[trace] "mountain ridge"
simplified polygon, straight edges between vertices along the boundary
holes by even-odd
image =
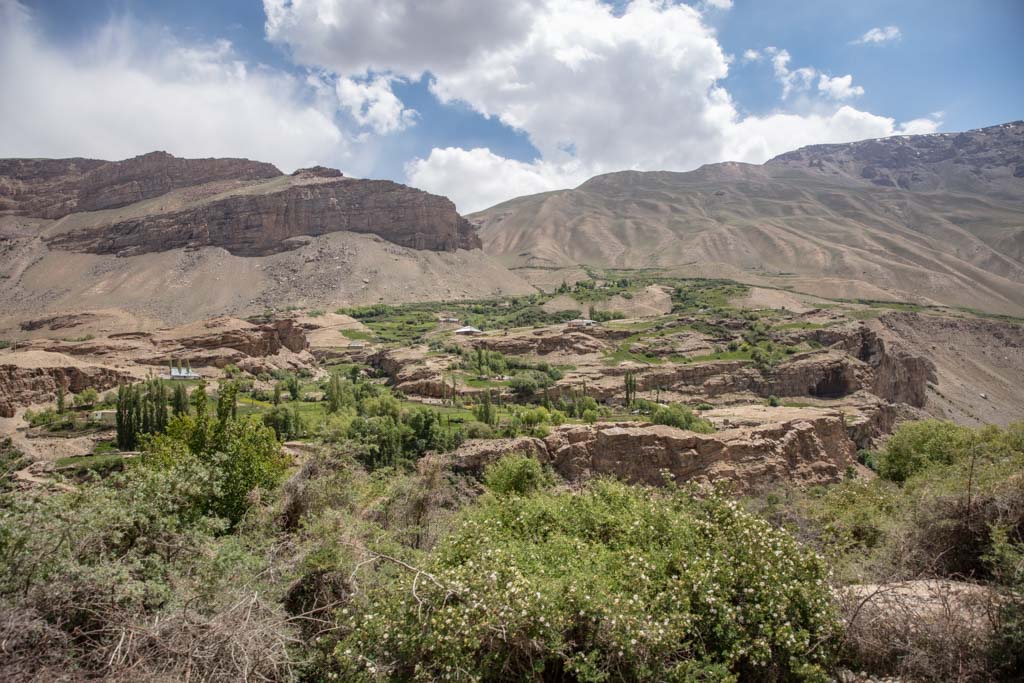
[[[273,165],[244,159],[180,159],[162,151],[122,161],[20,159],[0,160],[0,282],[0,331],[14,335],[23,321],[43,315],[114,310],[102,319],[143,325],[176,324],[224,313],[245,315],[297,305],[329,307],[450,297],[454,299],[529,293],[535,289],[481,252],[476,228],[460,215],[449,199],[390,181],[348,178],[338,170],[315,166],[285,175]]]
[[[728,161],[687,172],[623,171],[594,177],[574,189],[512,199],[468,217],[479,226],[485,251],[513,268],[558,268],[578,264],[606,267],[657,267],[700,276],[717,275],[831,297],[896,299],[970,307],[1003,313],[1024,315],[1024,179],[1016,174],[1024,159],[1024,121],[967,132],[909,136],[805,148],[781,155],[760,166]]]

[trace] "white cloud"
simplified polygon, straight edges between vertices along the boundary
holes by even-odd
[[[724,10],[731,9],[733,5],[733,0],[705,0],[705,5],[717,9],[722,9]]]
[[[942,122],[942,112],[936,112],[929,117],[913,119],[902,124],[900,133],[910,135],[919,135],[932,134],[937,132]]]
[[[764,54],[770,56],[774,73],[776,77],[783,86],[782,98],[786,99],[795,92],[804,91],[809,89],[815,77],[818,73],[814,67],[803,67],[791,70],[788,65],[792,58],[787,50],[770,46],[764,49]]]
[[[159,149],[183,156],[243,156],[275,163],[285,171],[324,159],[326,154],[343,154],[346,138],[333,121],[331,97],[316,80],[307,82],[273,70],[247,65],[234,55],[230,43],[222,41],[207,45],[185,45],[162,33],[155,32],[123,20],[108,24],[87,49],[72,52],[62,51],[45,40],[36,29],[29,11],[12,0],[0,0],[0,81],[4,95],[0,100],[0,157],[29,156],[123,158]]]
[[[417,114],[415,110],[406,108],[400,100],[392,92],[389,78],[379,76],[369,79],[339,78],[336,83],[336,89],[340,104],[347,109],[358,124],[370,128],[379,135],[400,131],[415,123]]]
[[[872,28],[865,33],[859,38],[851,42],[854,44],[879,44],[887,42],[899,40],[902,36],[900,29],[896,26],[891,25],[889,26]]]
[[[590,175],[622,169],[687,170],[705,163],[731,159],[758,162],[801,145],[888,135],[904,130],[893,120],[836,103],[863,93],[850,76],[832,77],[811,66],[791,68],[791,54],[776,47],[747,51],[744,60],[769,59],[790,111],[761,116],[741,116],[723,83],[730,61],[699,9],[669,0],[632,0],[616,9],[601,0],[507,0],[498,4],[464,0],[428,4],[411,0],[265,0],[268,38],[287,46],[300,61],[355,79],[414,78],[429,73],[431,90],[443,103],[457,102],[526,134],[539,154],[531,163],[504,158],[487,149],[440,148],[405,165],[409,182],[452,197],[464,212],[524,193],[573,186]],[[913,121],[905,125],[918,129],[928,125]]]
[[[737,122],[729,131],[722,158],[751,163],[761,163],[775,156],[800,147],[813,144],[838,143],[897,135],[934,132],[940,122],[930,119],[917,119],[901,124],[889,117],[879,116],[845,105],[830,113],[814,113],[801,115],[784,113],[778,113],[762,117],[751,116]]]
[[[406,165],[407,176],[411,184],[428,191],[444,194],[453,200],[461,211],[466,213],[486,208],[511,197],[576,186],[592,175],[576,161],[558,165],[538,160],[528,163],[508,159],[495,154],[486,148],[465,149],[449,147],[433,149],[427,159],[415,159]]]
[[[821,74],[818,84],[818,90],[824,93],[829,97],[835,100],[845,100],[854,98],[863,95],[864,91],[863,86],[852,86],[852,75],[848,75],[836,77],[831,77]]]
[[[295,58],[301,63],[323,67],[345,75],[364,74],[385,65],[392,72],[415,79],[426,70],[462,68],[470,65],[483,53],[502,49],[523,39],[532,26],[535,10],[543,0],[502,0],[498,2],[471,0],[420,1],[415,0],[263,0],[266,17],[266,35],[270,40],[290,47]]]
[[[752,49],[748,49],[743,53],[742,60],[747,63],[752,62],[756,62],[760,61],[764,57],[761,53],[756,50]]]

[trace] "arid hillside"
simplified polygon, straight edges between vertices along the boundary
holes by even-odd
[[[108,322],[121,316],[128,330],[192,321],[222,314],[250,314],[272,308],[333,306],[431,299],[459,299],[534,292],[528,284],[482,253],[475,227],[457,213],[450,200],[388,181],[349,179],[336,170],[319,167],[284,175],[272,165],[241,159],[182,159],[156,152],[125,161],[12,159],[0,161],[0,327],[6,334],[37,318],[102,310]]]
[[[787,153],[760,166],[736,163],[712,164],[688,173],[626,171],[595,177],[575,189],[517,198],[470,216],[479,225],[485,251],[512,267],[532,267],[541,273],[582,264],[618,268],[667,267],[684,276],[725,277],[829,297],[900,300],[960,306],[1018,315],[1024,312],[1024,121],[957,134],[904,136],[839,145],[814,146]]]

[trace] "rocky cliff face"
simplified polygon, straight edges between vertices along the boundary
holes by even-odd
[[[894,137],[841,144],[813,145],[780,155],[766,164],[767,168],[779,169],[787,167],[815,172],[826,176],[843,175],[881,187],[897,187],[909,191],[966,190],[990,194],[1003,194],[1019,199],[1023,190],[1021,180],[1024,175],[1024,120],[964,132]]]
[[[415,249],[439,251],[480,248],[481,244],[474,227],[459,215],[450,200],[393,182],[345,178],[339,170],[316,166],[285,176],[273,165],[242,159],[182,159],[160,151],[114,163],[85,159],[0,159],[0,213],[57,220],[73,214],[120,208],[184,189],[159,207],[144,205],[128,211],[128,215],[108,218],[100,214],[61,229],[47,239],[48,246],[71,251],[124,256],[187,247],[218,246],[240,256],[264,256],[296,248],[304,242],[300,239],[341,231],[374,234],[396,244]]]
[[[282,174],[273,164],[240,159],[185,159],[175,157],[165,152],[153,152],[130,159],[114,162],[86,159],[16,159],[0,160],[0,211],[33,217],[56,219],[77,212],[115,208],[162,195],[174,189],[224,180],[255,180],[272,178]]]
[[[75,360],[61,354],[31,351],[27,353],[6,355],[0,359],[0,417],[12,417],[18,407],[55,401],[58,386],[62,384],[67,392],[76,393],[91,387],[101,392],[125,381],[133,381],[129,374],[116,369]]]
[[[770,420],[754,426],[729,429],[711,434],[699,434],[661,425],[614,424],[606,423],[589,426],[572,425],[555,428],[546,439],[527,438],[468,442],[454,454],[453,467],[476,473],[506,453],[517,452],[533,455],[571,482],[598,476],[612,476],[635,484],[662,485],[667,474],[676,483],[691,481],[705,484],[720,481],[730,481],[740,493],[784,481],[810,485],[840,481],[846,468],[854,462],[855,448],[840,413],[827,410],[784,408],[775,410]]]
[[[238,256],[263,256],[295,248],[302,243],[292,239],[340,231],[376,234],[400,246],[437,251],[480,248],[480,242],[473,226],[458,214],[453,203],[447,199],[389,181],[361,180],[342,178],[324,180],[323,176],[296,176],[296,182],[279,191],[260,193],[240,193],[177,212],[149,216],[59,235],[49,243],[53,247],[74,251],[124,256],[183,247],[219,246]]]

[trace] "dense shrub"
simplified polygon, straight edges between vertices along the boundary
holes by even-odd
[[[971,434],[969,429],[952,423],[932,420],[904,424],[892,436],[878,459],[877,465],[880,477],[894,481],[901,482],[933,463],[949,464],[960,454],[964,452]]]
[[[662,495],[616,483],[596,482],[583,491],[496,497],[464,515],[459,526],[424,569],[401,574],[349,606],[344,635],[334,650],[341,680],[395,679],[516,681],[550,679],[588,681],[621,680],[825,680],[823,668],[835,630],[823,563],[788,535],[718,499],[698,500],[679,490]]]
[[[75,408],[81,408],[90,407],[96,404],[99,397],[96,388],[88,387],[74,396],[73,401]]]
[[[696,416],[690,408],[676,404],[665,406],[656,406],[652,412],[650,418],[653,423],[671,426],[701,433],[710,433],[714,431],[713,425],[708,421]]]
[[[295,439],[304,435],[305,431],[304,423],[298,411],[294,406],[290,408],[282,405],[277,405],[262,415],[262,422],[274,431],[278,439],[282,441]]]
[[[961,681],[1014,680],[1021,669],[1020,645],[1024,640],[1024,600],[1021,583],[1024,570],[1024,424],[974,429],[930,421],[902,426],[878,458],[890,460],[891,472],[907,473],[901,484],[883,479],[849,481],[827,488],[771,494],[757,506],[772,520],[795,531],[804,540],[819,547],[845,582],[878,586],[880,606],[873,611],[862,608],[859,596],[846,605],[849,628],[841,655],[846,666],[883,675],[905,676],[908,680]],[[928,579],[902,596],[892,588],[902,581]]]
[[[287,680],[293,671],[294,654],[287,649],[296,638],[283,610],[251,583],[258,561],[233,536],[225,535],[227,521],[206,515],[207,502],[217,497],[223,480],[216,464],[206,464],[185,449],[164,467],[131,466],[101,482],[81,484],[77,490],[4,502],[4,523],[0,528],[0,637],[6,645],[0,663],[0,679],[13,680],[240,680],[251,677],[261,680]]]
[[[518,399],[523,401],[531,399],[538,390],[538,383],[532,376],[524,375],[515,375],[509,383],[510,388]]]
[[[535,458],[523,454],[513,453],[505,456],[489,466],[485,469],[484,484],[492,491],[499,494],[511,494],[526,495],[539,490],[550,483],[551,478]]]

